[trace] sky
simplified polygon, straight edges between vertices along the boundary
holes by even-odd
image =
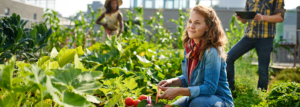
[[[81,10],[82,11],[87,11],[87,4],[92,4],[93,1],[99,1],[103,3],[104,5],[105,1],[106,0],[55,0],[55,6],[53,0],[48,0],[48,8],[50,8],[55,10],[59,12],[64,17],[68,17],[75,14]],[[285,0],[285,8],[288,9],[293,9],[300,5],[300,0]],[[46,4],[45,1],[41,2],[35,2],[35,0],[26,0],[26,3],[39,6],[45,8],[46,6],[42,4]],[[123,0],[123,5],[119,8],[128,8],[130,5],[130,0]],[[205,1],[201,2],[200,0],[200,4],[202,3],[209,6],[210,5],[209,3],[211,2],[207,1]],[[191,0],[191,3],[195,2],[195,0]]]

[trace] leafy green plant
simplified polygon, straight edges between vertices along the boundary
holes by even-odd
[[[6,61],[6,59],[10,59],[13,55],[17,55],[17,60],[21,60],[25,59],[27,61],[33,61],[37,60],[36,56],[33,54],[35,53],[40,49],[47,45],[47,40],[52,33],[51,29],[48,30],[45,24],[40,24],[33,27],[33,29],[29,28],[24,28],[24,27],[27,22],[28,21],[21,20],[20,16],[14,13],[11,17],[4,17],[1,22],[0,35],[0,41],[1,39],[0,48],[1,54],[0,58],[1,62],[2,63]]]
[[[152,32],[156,32],[157,33],[153,33],[149,34],[152,35],[150,39],[150,43],[161,44],[161,46],[166,48],[170,48],[174,47],[172,45],[173,39],[170,32],[166,29],[164,27],[163,21],[164,23],[162,12],[156,12],[154,16],[148,21],[147,20],[147,25],[148,25],[152,28]]]
[[[61,34],[64,34],[61,31],[61,26],[59,25],[60,21],[57,15],[57,12],[53,10],[49,9],[46,9],[45,13],[42,17],[46,19],[45,23],[50,25],[50,26],[53,30],[53,36],[52,34],[50,38],[49,42],[50,41],[48,49],[53,49],[55,47],[56,49],[60,49],[60,43],[62,43],[65,41],[60,39],[64,38],[65,40],[65,36],[61,36]]]
[[[274,82],[278,81],[282,81],[295,82],[300,83],[300,78],[299,80],[300,73],[299,68],[292,68],[288,69],[285,69],[278,72],[276,72],[274,73],[275,77],[272,81]]]
[[[55,106],[59,105],[64,106],[92,106],[92,103],[99,103],[103,101],[99,98],[93,95],[95,90],[101,87],[101,84],[97,80],[102,77],[102,72],[91,70],[93,69],[85,69],[81,62],[80,62],[77,54],[81,54],[82,51],[80,47],[76,49],[62,49],[60,52],[55,52],[55,48],[51,53],[51,56],[45,56],[41,58],[38,62],[32,64],[28,64],[23,62],[19,62],[15,63],[16,59],[14,55],[10,60],[10,62],[4,65],[0,65],[0,92],[5,94],[1,95],[2,99],[0,98],[1,106],[27,106],[32,105],[37,106],[52,106],[53,102],[55,102]],[[74,50],[77,52],[73,55],[69,55]],[[65,62],[67,64],[59,65],[61,61]],[[71,60],[66,55],[73,57]],[[17,65],[17,69],[16,70],[15,65]]]
[[[275,85],[274,86],[271,91],[267,97],[268,103],[269,101],[269,106],[274,107],[272,106],[292,107],[299,106],[300,104],[300,84],[293,82],[290,82],[286,83],[279,83]]]
[[[185,13],[181,10],[183,9],[179,9],[179,16],[178,20],[170,19],[170,21],[176,23],[177,32],[175,33],[174,33],[176,37],[174,39],[176,40],[174,40],[176,43],[176,47],[180,49],[181,49],[185,48],[183,46],[183,36],[185,32],[184,33],[185,23],[184,25],[185,19],[186,21],[189,16],[189,13]]]

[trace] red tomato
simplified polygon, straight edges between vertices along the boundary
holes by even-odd
[[[134,101],[131,97],[127,97],[125,100],[125,104],[128,106],[132,106],[134,102]]]
[[[147,100],[147,96],[145,95],[140,95],[139,98],[140,101],[145,100],[143,99]]]
[[[135,100],[133,105],[135,106],[133,107],[135,107],[139,104],[140,100]]]

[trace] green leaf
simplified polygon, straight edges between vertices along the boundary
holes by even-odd
[[[91,101],[89,102],[100,104],[98,103],[104,102],[104,100],[99,98],[95,96],[89,95],[87,95],[86,98],[87,101]]]
[[[80,61],[77,54],[75,54],[74,62],[76,70],[77,69],[81,69],[83,72],[85,69],[83,65]]]
[[[12,87],[12,78],[15,64],[16,58],[14,55],[9,61],[10,62],[6,62],[4,69],[3,68],[0,72],[0,87],[10,90]]]
[[[124,80],[125,86],[131,90],[135,89],[138,85],[135,80],[134,78],[129,78],[131,79],[128,78]]]
[[[125,87],[122,82],[123,76],[119,76],[121,77],[116,77],[114,80],[115,85],[116,83],[116,88],[120,89],[124,89]]]
[[[99,90],[103,92],[106,97],[108,93],[112,91],[112,89],[100,88]]]
[[[144,63],[149,63],[151,62],[144,57],[142,57],[138,55],[136,55],[139,60],[140,61]]]
[[[97,89],[101,86],[100,83],[95,79],[98,79],[102,77],[102,73],[100,72],[81,72],[81,70],[79,69],[68,69],[66,70],[59,73],[61,74],[54,74],[57,75],[56,77],[52,78],[53,83],[62,85],[68,87],[72,89],[77,93],[82,95],[86,93],[88,94],[92,94],[95,92],[93,91]]]
[[[136,98],[140,98],[138,97],[142,94],[142,90],[145,88],[139,88],[137,89],[136,89],[134,94]]]
[[[47,70],[45,69],[51,70],[52,69],[56,69],[60,68],[59,63],[56,61],[50,62],[52,61],[48,60],[45,62],[44,63],[41,67],[41,68]]]
[[[89,102],[83,97],[78,94],[71,92],[65,92],[64,91],[63,96],[62,100],[63,98],[63,103],[67,103],[64,105],[67,107],[69,106],[70,107],[90,107],[91,105],[91,103]]]
[[[84,53],[83,49],[82,51],[82,46],[80,46],[76,48],[76,52],[78,55],[79,56],[83,55]]]
[[[119,101],[122,96],[122,93],[118,94],[120,95],[115,96],[107,102],[107,104],[103,107],[114,107]]]
[[[45,82],[46,84],[46,74],[45,76],[44,71],[35,64],[32,64],[30,68],[25,68],[25,71],[31,72],[33,74],[31,75],[30,75],[27,77],[29,81],[31,81],[37,85],[43,92],[46,88],[42,86]]]
[[[61,105],[63,105],[63,104],[60,100],[59,96],[61,96],[61,92],[56,88],[52,85],[52,83],[50,79],[50,77],[46,76],[46,85],[47,89],[44,93],[48,94],[46,93],[48,93],[52,96],[52,100]]]
[[[37,63],[39,67],[43,65],[46,61],[50,59],[50,56],[43,56],[43,57],[39,59]],[[52,56],[52,51],[51,54]]]
[[[67,50],[65,54],[61,55],[61,58],[60,56],[58,62],[60,66],[61,67],[62,67],[68,63],[74,60],[74,57],[76,53],[76,50],[74,49],[69,49],[71,50]]]
[[[24,70],[25,67],[30,67],[31,65],[27,63],[26,63],[23,61],[19,61],[15,62],[18,63],[16,65],[18,66],[19,70]],[[1,69],[1,68],[0,67],[0,69]]]
[[[120,75],[120,71],[123,69],[119,67],[109,67],[109,69],[118,74],[119,75]]]

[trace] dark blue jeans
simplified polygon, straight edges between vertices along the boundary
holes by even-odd
[[[227,73],[227,78],[229,83],[229,87],[233,90],[235,89],[234,86],[235,82],[234,75],[235,75],[234,62],[240,57],[244,54],[251,50],[251,49],[255,48],[257,52],[258,60],[259,67],[258,68],[259,77],[258,84],[258,88],[260,88],[266,90],[268,86],[269,77],[268,66],[269,68],[270,59],[270,55],[273,48],[273,39],[275,38],[262,38],[258,39],[246,37],[243,37],[240,41],[233,46],[227,54],[228,54],[226,64],[227,62],[227,69],[226,67]]]
[[[200,97],[197,97],[193,99],[190,101],[188,100],[186,96],[182,97],[181,98],[177,100],[173,103],[170,105],[177,105],[183,107],[233,107],[235,106],[225,101],[219,97],[215,95],[204,95]]]

